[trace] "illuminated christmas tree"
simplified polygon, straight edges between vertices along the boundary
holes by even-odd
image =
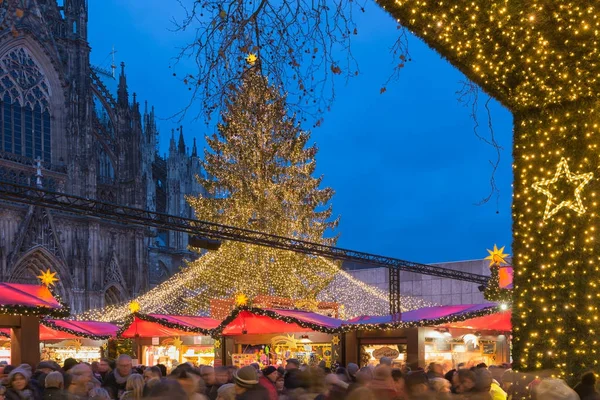
[[[336,238],[325,238],[326,233],[336,228],[338,221],[332,218],[332,210],[329,202],[334,193],[331,188],[321,188],[322,177],[314,178],[317,147],[309,144],[310,133],[302,130],[293,116],[288,115],[285,97],[252,67],[248,70],[240,87],[232,91],[226,103],[216,134],[205,137],[209,148],[205,152],[204,166],[208,178],[199,178],[201,184],[207,189],[209,196],[187,198],[199,219],[289,237],[330,245],[335,245]],[[213,262],[207,263],[202,257],[189,265],[198,271],[188,287],[200,295],[189,300],[193,308],[205,307],[210,298],[232,297],[235,293],[243,293],[251,299],[257,295],[271,295],[298,299],[313,298],[328,285],[339,268],[331,261],[313,256],[248,244],[229,241],[221,246]]]

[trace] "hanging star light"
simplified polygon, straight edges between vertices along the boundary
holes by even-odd
[[[57,273],[56,272],[52,272],[50,271],[52,270],[48,269],[42,273],[36,277],[39,278],[42,284],[49,287],[50,286],[55,285],[55,284],[58,280],[59,279],[55,277]]]
[[[246,58],[246,62],[251,65],[254,65],[258,59],[257,55],[253,53],[249,53]]]
[[[240,293],[235,296],[235,305],[238,307],[242,307],[247,305],[248,303],[248,298],[245,294],[241,293]]]
[[[131,301],[129,304],[129,309],[132,314],[140,311],[140,306],[139,302],[135,301]]]
[[[339,336],[335,335],[332,337],[332,341],[331,341],[334,346],[335,346],[339,345],[340,341],[340,340]]]
[[[502,248],[498,249],[496,244],[494,244],[493,249],[494,250],[485,249],[487,250],[489,254],[485,259],[490,261],[489,267],[496,266],[505,265],[507,264],[506,257],[510,256],[508,255],[510,254],[503,254],[505,247],[504,245]]]
[[[570,172],[566,158],[561,159],[553,178],[536,182],[531,186],[538,192],[542,193],[548,197],[543,218],[545,220],[551,217],[563,208],[568,208],[582,215],[586,211],[581,198],[581,193],[583,189],[590,181],[593,177],[593,172],[578,174],[574,174]],[[556,183],[563,178],[571,185],[577,185],[574,192],[574,199],[558,201],[557,196],[551,193],[550,186]]]
[[[221,346],[221,341],[219,339],[215,339],[214,343],[214,347],[215,349],[219,349]]]

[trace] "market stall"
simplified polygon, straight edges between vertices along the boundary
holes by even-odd
[[[39,319],[45,316],[63,317],[69,314],[68,307],[64,306],[52,293],[46,285],[34,285],[0,282],[0,327],[5,329],[4,336],[10,336],[10,362],[17,365],[26,362],[34,366],[40,361],[39,342]],[[8,362],[8,341],[0,342],[0,358]]]
[[[39,327],[40,353],[41,360],[52,360],[62,365],[67,358],[73,358],[79,361],[86,362],[98,361],[102,355],[101,347],[108,339],[116,337],[119,327],[113,324],[103,322],[89,321],[81,321],[50,319],[41,319]],[[1,337],[10,337],[10,329],[2,328],[0,331],[0,361],[2,361],[3,354],[2,349],[3,342]],[[4,345],[10,349],[10,343]]]
[[[215,342],[209,335],[210,330],[215,328],[219,325],[219,321],[206,317],[134,313],[118,333],[119,338],[131,338],[136,340],[138,352],[141,356],[139,362],[144,365],[155,365],[159,363],[163,364],[170,368],[182,362],[190,362],[196,365],[214,365],[214,352]]]
[[[322,361],[329,365],[337,361],[341,361],[341,333],[344,329],[342,320],[312,312],[297,310],[252,308],[246,307],[241,307],[232,311],[213,332],[214,336],[221,335],[224,339],[225,362],[232,365],[243,366],[256,362],[263,366],[270,365],[283,365],[288,358],[296,358],[302,363],[315,365]]]
[[[508,361],[509,355],[506,333],[510,331],[510,324],[506,325],[507,317],[510,323],[510,313],[493,304],[476,304],[429,307],[406,312],[398,316],[361,316],[348,321],[357,331],[348,334],[346,351],[349,357],[357,361],[361,366],[378,364],[382,357],[391,357],[395,365],[400,366],[406,364],[423,367],[430,362],[438,362],[445,365],[447,369],[455,368],[460,363],[475,364],[483,362],[490,365]]]

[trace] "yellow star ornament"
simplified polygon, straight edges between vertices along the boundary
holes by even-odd
[[[495,243],[493,249],[494,250],[485,249],[487,250],[489,254],[485,259],[485,260],[489,260],[490,262],[489,266],[491,267],[495,265],[498,266],[507,264],[506,259],[509,255],[510,254],[505,254],[503,253],[505,246],[499,249],[497,247]]]
[[[593,177],[593,172],[579,174],[575,174],[570,172],[566,158],[561,158],[560,162],[553,178],[536,182],[532,185],[533,189],[547,196],[547,201],[543,219],[545,220],[551,217],[563,208],[568,208],[580,214],[584,214],[586,210],[581,199],[581,193],[584,187],[590,182]],[[562,200],[550,192],[550,187],[561,179],[565,179],[569,184],[576,185],[573,199]]]
[[[55,284],[58,280],[59,279],[55,277],[57,273],[56,272],[52,272],[50,271],[52,270],[48,269],[47,270],[41,273],[42,274],[36,277],[40,279],[40,280],[42,284],[49,287],[50,286]]]
[[[254,65],[258,59],[257,55],[253,53],[249,53],[246,58],[246,62],[250,65]]]
[[[332,340],[332,344],[335,346],[339,345],[340,341],[340,340],[339,336],[335,335],[336,336],[333,336]]]
[[[246,306],[248,302],[248,298],[245,294],[241,293],[240,293],[235,296],[235,304],[237,307],[241,307]]]
[[[135,301],[131,301],[129,304],[129,309],[131,313],[136,313],[140,311],[140,306],[139,302]]]

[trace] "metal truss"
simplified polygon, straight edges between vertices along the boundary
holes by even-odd
[[[459,271],[388,257],[289,238],[252,230],[181,217],[103,202],[96,200],[54,192],[8,182],[0,181],[0,199],[7,201],[44,207],[64,212],[90,216],[119,223],[183,232],[215,240],[230,240],[285,250],[343,261],[351,261],[390,269],[390,277],[394,276],[394,288],[390,278],[390,290],[391,309],[399,313],[399,271],[407,271],[427,275],[486,285],[489,277],[482,275]]]
[[[400,268],[388,268],[389,278],[389,300],[390,314],[395,322],[399,322],[400,318],[401,311],[400,282]]]

